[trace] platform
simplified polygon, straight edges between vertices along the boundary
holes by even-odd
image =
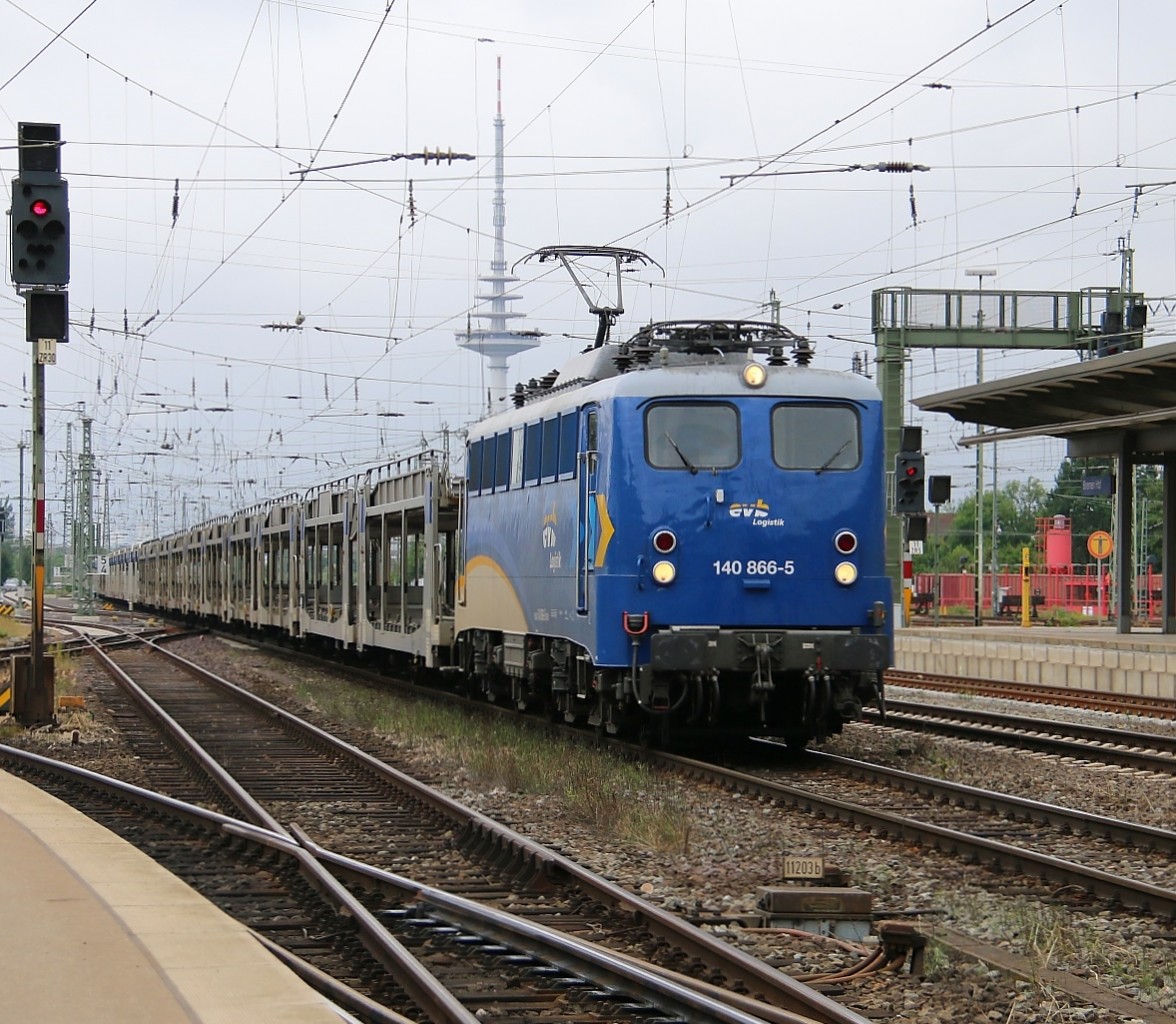
[[[902,628],[895,631],[895,668],[902,671],[950,675],[1156,697],[1176,700],[1176,635],[1142,629],[1128,634],[1117,633],[1113,627],[1054,627],[1045,626],[915,627]]]
[[[95,1024],[241,1024],[260,1021],[281,1024],[334,1024],[354,1020],[310,988],[267,953],[248,931],[144,854],[86,816],[21,779],[0,770],[0,945],[5,965],[2,1000],[5,1020],[36,1024],[74,1020]]]

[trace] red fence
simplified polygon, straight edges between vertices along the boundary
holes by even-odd
[[[1070,572],[1031,571],[1030,586],[1035,613],[1050,609],[1062,609],[1097,619],[1111,616],[1119,603],[1104,563],[1101,579],[1098,565],[1074,566]],[[985,613],[1014,615],[1019,616],[1022,587],[1020,567],[1003,567],[995,575],[989,571],[981,576],[981,605]],[[944,573],[939,576],[940,610],[974,608],[976,583],[973,573]],[[1161,578],[1150,571],[1136,576],[1133,608],[1139,618],[1159,618],[1161,606]],[[914,580],[916,614],[934,610],[935,573],[917,573]],[[994,584],[997,591],[995,604],[993,598]]]

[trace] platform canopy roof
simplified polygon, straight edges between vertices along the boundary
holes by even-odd
[[[948,413],[958,421],[996,428],[961,440],[964,445],[1042,435],[1067,438],[1071,457],[1116,454],[1126,450],[1134,457],[1176,451],[1176,342],[1084,361],[1071,366],[1045,370],[938,393],[913,400],[923,411]]]

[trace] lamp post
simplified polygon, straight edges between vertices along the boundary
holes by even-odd
[[[982,626],[983,526],[982,522],[983,500],[983,446],[976,446],[976,487],[975,508],[976,512],[975,533],[976,555],[974,591],[974,625]],[[976,314],[976,331],[982,333],[984,329],[983,288],[984,278],[996,276],[995,268],[965,269],[965,276],[978,278],[978,302]],[[978,386],[983,382],[983,354],[982,337],[976,347],[976,369]]]

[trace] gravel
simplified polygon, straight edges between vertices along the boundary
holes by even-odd
[[[980,939],[1139,1000],[1153,1009],[1176,1013],[1176,936],[1172,923],[1094,903],[1079,893],[961,863],[953,858],[668,773],[659,774],[649,795],[687,806],[693,824],[686,848],[670,853],[639,847],[568,818],[558,799],[482,787],[459,768],[438,763],[437,747],[426,742],[403,744],[375,735],[357,738],[365,746],[431,778],[440,774],[450,795],[575,859],[652,902],[703,921],[723,938],[791,974],[805,977],[839,971],[861,960],[874,940],[857,945],[780,930],[755,928],[760,886],[778,885],[784,854],[819,854],[848,874],[851,884],[872,893],[876,914],[917,920],[930,931],[939,920]],[[833,752],[1164,827],[1176,820],[1176,779],[1090,765],[976,743],[855,725],[824,747]],[[816,986],[873,1020],[925,1024],[1085,1022],[1125,1024],[1135,1019],[1072,1000],[1039,982],[1013,979],[951,949],[932,948],[924,978],[902,970]],[[59,731],[32,734],[23,741],[57,756],[142,785],[150,784],[92,694],[87,711],[64,716]],[[200,637],[177,645],[185,655],[274,699],[293,700],[293,672],[312,684],[321,672]],[[1125,728],[1140,729],[1140,720],[1081,711],[1087,719],[1122,719]],[[78,664],[82,691],[86,692],[85,663]]]

